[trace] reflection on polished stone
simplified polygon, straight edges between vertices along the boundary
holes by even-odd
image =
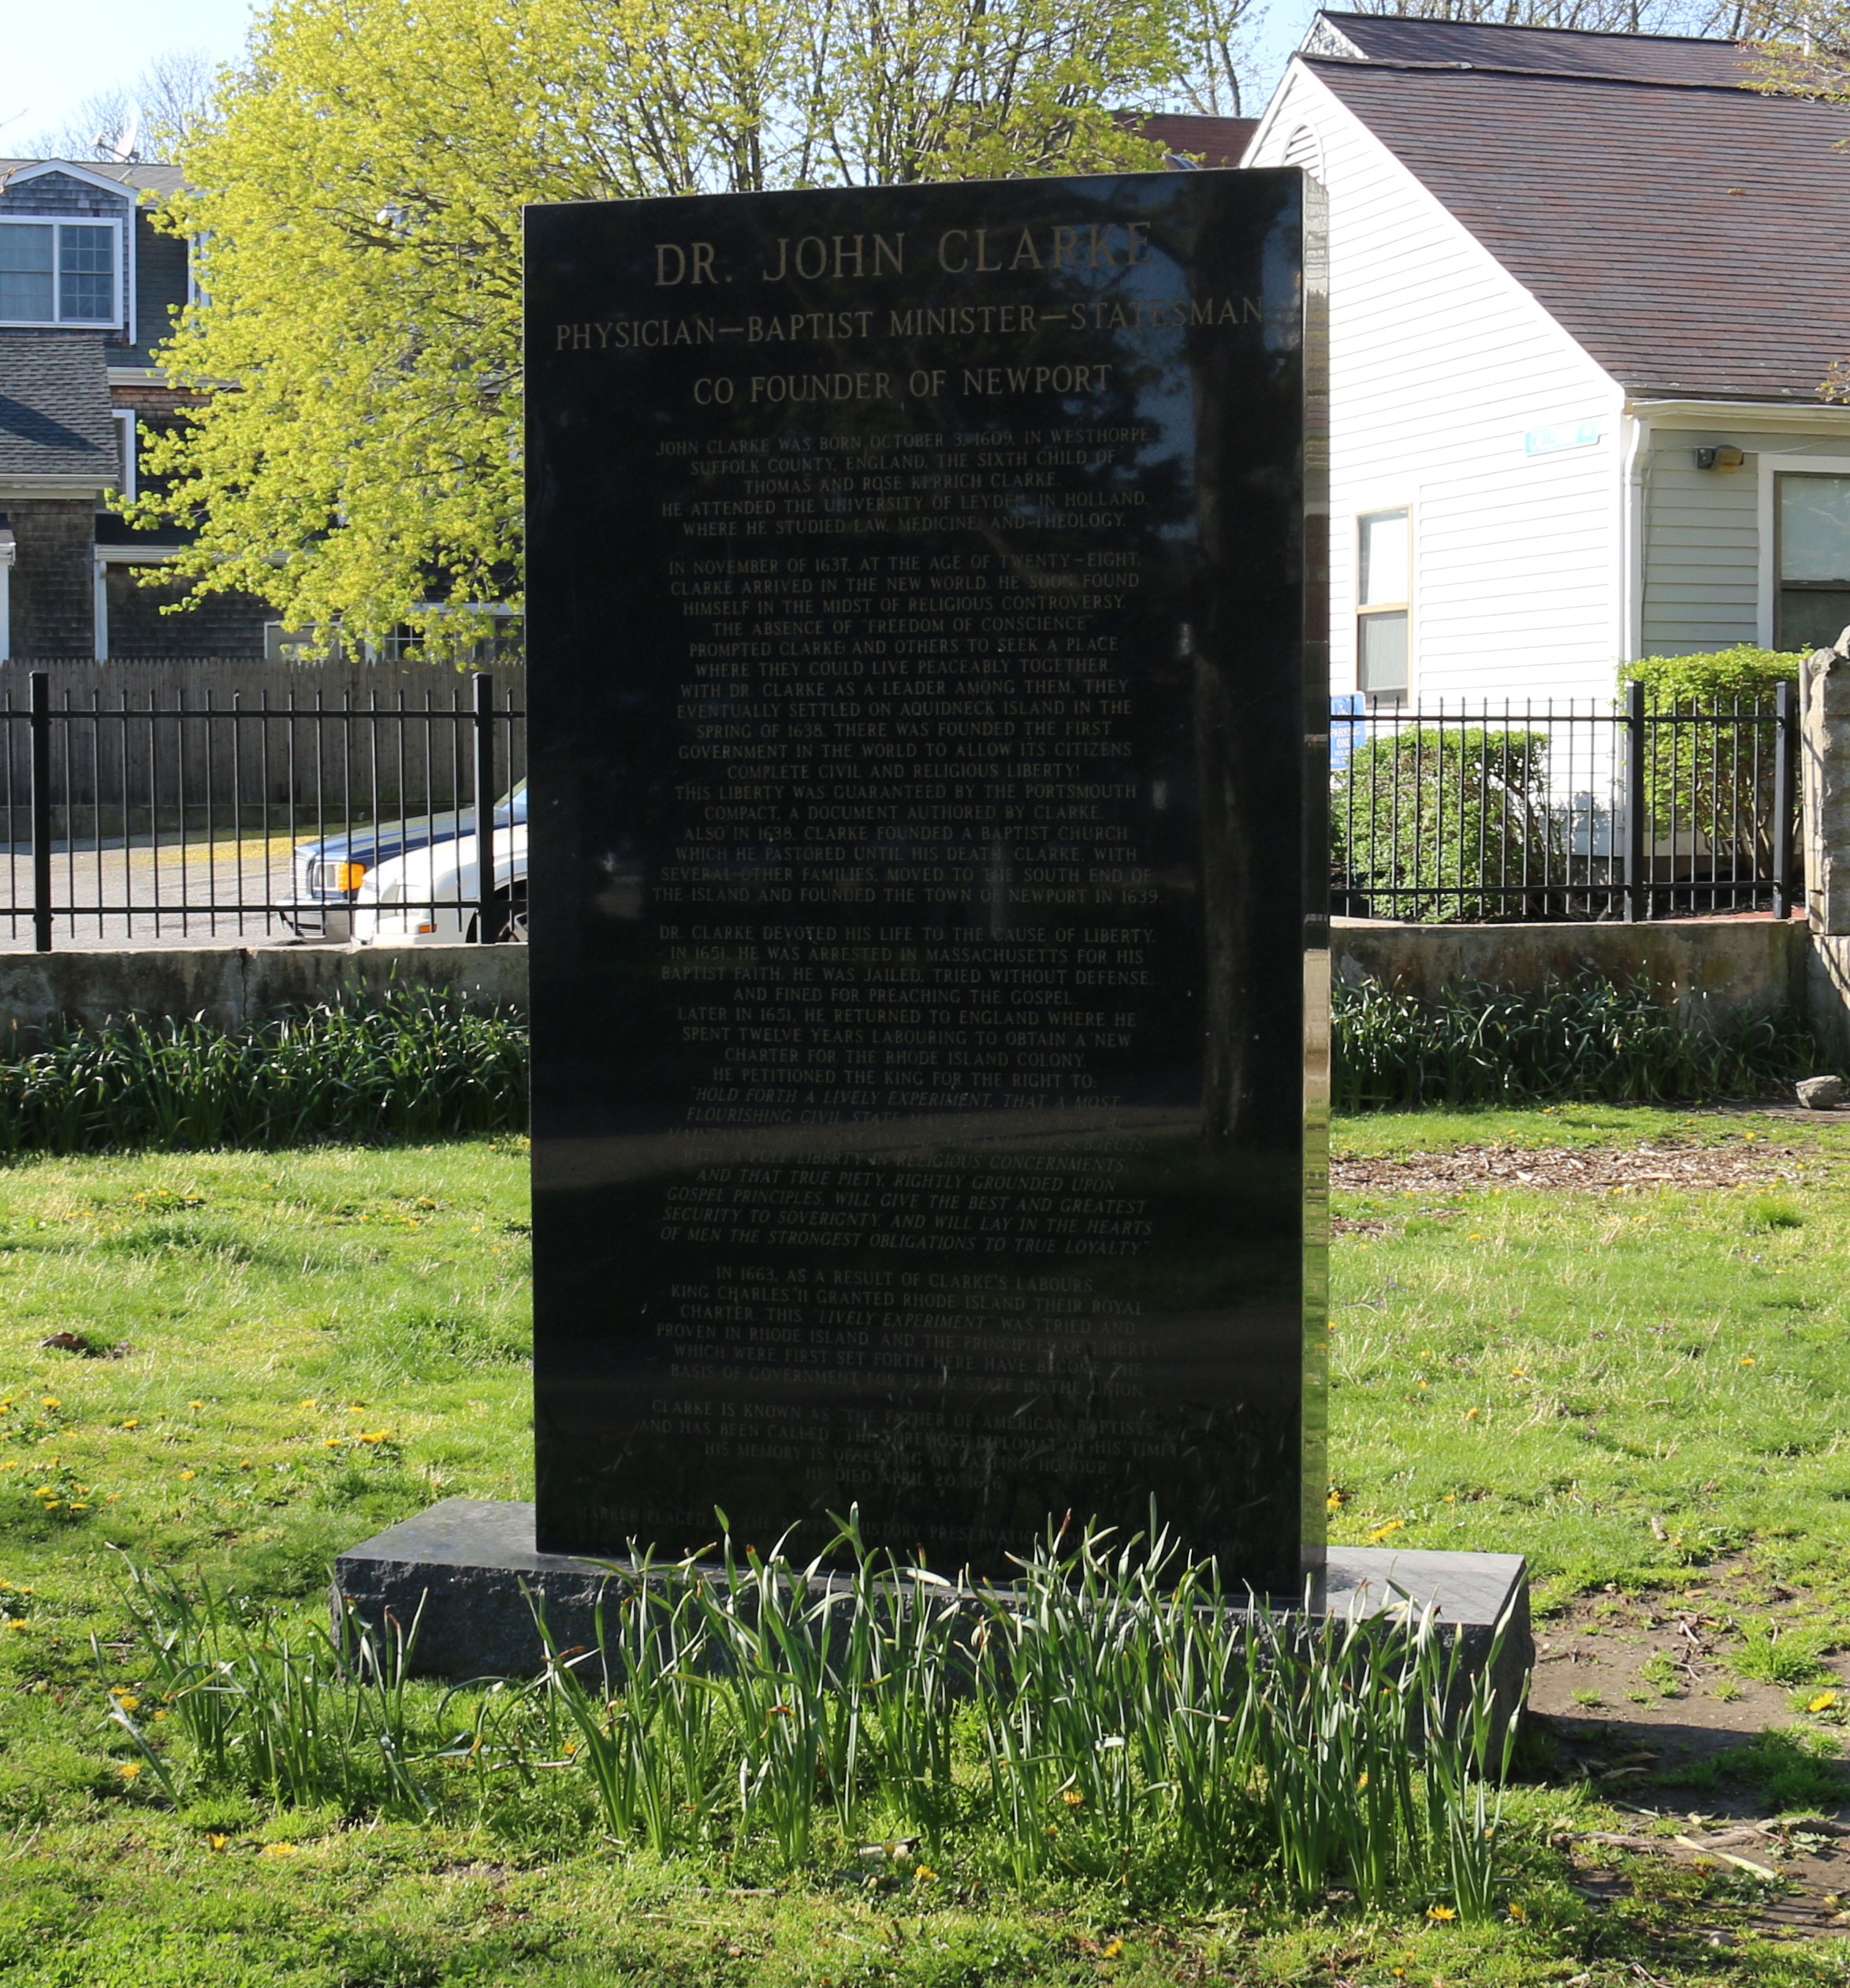
[[[1157,1506],[1235,1579],[1287,1591],[1321,1545],[1323,908],[1318,848],[1326,683],[1305,647],[1322,631],[1317,225],[1298,174],[1207,173],[586,205],[529,214],[530,731],[538,1541],[553,1553],[698,1547],[723,1507],[737,1536],[762,1546],[858,1502],[870,1540],[990,1573],[1066,1511],[1135,1527]]]

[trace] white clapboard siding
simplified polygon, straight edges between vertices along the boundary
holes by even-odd
[[[1357,516],[1405,503],[1413,511],[1412,694],[1416,698],[1608,696],[1625,632],[1618,546],[1621,393],[1615,383],[1312,74],[1294,65],[1247,162],[1261,166],[1320,157],[1330,204],[1332,688],[1354,687]],[[1601,439],[1589,447],[1531,455],[1524,445],[1529,430],[1597,419]]]

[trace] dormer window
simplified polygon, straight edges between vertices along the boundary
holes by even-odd
[[[122,323],[122,246],[121,224],[105,221],[0,221],[0,326],[43,326],[116,329]]]

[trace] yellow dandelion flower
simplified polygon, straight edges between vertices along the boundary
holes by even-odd
[[[337,1436],[329,1436],[323,1439],[323,1448],[333,1449],[343,1446],[345,1439]]]
[[[125,1781],[132,1783],[140,1777],[142,1769],[140,1763],[130,1761],[117,1763],[118,1774]]]
[[[1102,1957],[1108,1960],[1115,1959],[1121,1956],[1123,1952],[1123,1943],[1121,1938],[1114,1938],[1104,1944],[1100,1951]]]
[[[1081,1791],[1070,1788],[1062,1791],[1061,1799],[1066,1806],[1075,1810],[1083,1806],[1085,1797]]]
[[[214,1833],[207,1835],[207,1847],[213,1852],[222,1852],[228,1847],[229,1838],[226,1834]]]
[[[1751,1367],[1757,1364],[1755,1356],[1742,1356],[1738,1364],[1744,1368]]]
[[[118,1426],[124,1430],[135,1430],[141,1425],[138,1418],[130,1418],[122,1421]]]
[[[292,1843],[279,1841],[268,1844],[264,1846],[260,1854],[266,1856],[285,1857],[295,1855],[296,1846]]]
[[[382,1431],[360,1434],[357,1439],[363,1444],[374,1446],[380,1444],[389,1439],[389,1432]]]
[[[1406,1522],[1403,1520],[1398,1519],[1387,1521],[1373,1529],[1368,1536],[1371,1543],[1379,1543],[1399,1531],[1405,1528]]]
[[[1808,1702],[1807,1711],[1812,1714],[1818,1714],[1831,1709],[1838,1703],[1838,1693],[1827,1691],[1818,1694]]]
[[[1427,1915],[1430,1919],[1441,1923],[1455,1920],[1457,1916],[1455,1908],[1445,1905],[1437,1905],[1428,1908]]]
[[[189,1402],[188,1405],[189,1409],[195,1411],[203,1409],[205,1405],[204,1402],[195,1399]]]
[[[190,1480],[196,1477],[196,1472],[190,1469],[181,1470],[178,1474],[181,1480]]]
[[[139,1708],[140,1700],[137,1696],[119,1688],[112,1692],[112,1696],[118,1706],[125,1713],[132,1714]]]
[[[1365,1770],[1359,1775],[1357,1785],[1358,1791],[1366,1789],[1369,1784],[1369,1775]]]
[[[913,1874],[914,1885],[921,1886],[929,1885],[936,1881],[938,1874],[927,1865],[921,1864],[915,1870]]]
[[[61,1405],[61,1401],[57,1398],[46,1397],[41,1398],[41,1406],[48,1410],[55,1410]]]

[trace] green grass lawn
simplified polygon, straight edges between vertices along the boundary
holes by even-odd
[[[0,1979],[30,1988],[479,1984],[1186,1982],[1711,1984],[1850,1981],[1840,1938],[1776,1941],[1751,1930],[1771,1889],[1739,1869],[1628,1858],[1625,1896],[1591,1900],[1552,1838],[1650,1826],[1610,1799],[1679,1814],[1714,1797],[1569,1768],[1539,1747],[1511,1802],[1511,1913],[1478,1929],[1426,1915],[1291,1915],[1258,1893],[1208,1898],[1096,1871],[1014,1889],[954,1849],[932,1878],[895,1890],[824,1857],[808,1883],[769,1882],[747,1866],[627,1858],[603,1841],[575,1773],[482,1793],[467,1774],[434,1820],[279,1807],[238,1794],[167,1802],[106,1711],[140,1684],[121,1560],[316,1611],[337,1551],[441,1495],[530,1496],[524,1144],[508,1139],[417,1148],[39,1161],[0,1171]],[[1844,1244],[1850,1219],[1850,1125],[1775,1126],[1809,1152],[1806,1180],[1770,1189],[1338,1197],[1338,1214],[1380,1226],[1334,1250],[1331,1531],[1340,1539],[1526,1552],[1543,1600],[1728,1590],[1748,1653],[1763,1601],[1813,1658],[1850,1641],[1850,1492]],[[1389,1154],[1457,1145],[1765,1141],[1773,1121],[1598,1108],[1354,1120],[1338,1127],[1338,1151]],[[1836,1793],[1830,1768],[1736,1787],[1748,1803],[1811,1807]],[[1792,1713],[1785,1759],[1833,1753],[1831,1716]],[[95,1357],[41,1346],[56,1333],[76,1334]]]

